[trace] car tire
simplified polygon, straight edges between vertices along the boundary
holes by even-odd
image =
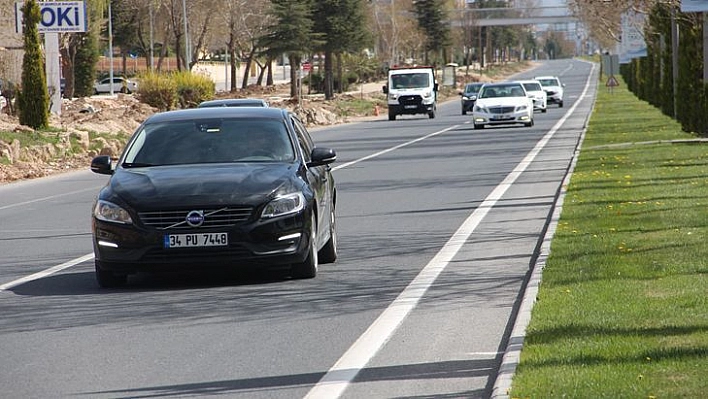
[[[534,120],[533,117],[530,121],[524,124],[526,127],[530,127],[534,126]]]
[[[480,124],[473,124],[473,128],[476,129],[483,129],[484,127],[484,125]]]
[[[330,238],[324,246],[318,253],[318,262],[321,264],[334,263],[337,258],[337,245],[336,222],[335,213],[333,208],[330,214]]]
[[[127,282],[127,275],[121,274],[117,274],[113,272],[103,269],[101,265],[100,261],[95,261],[95,273],[97,282],[100,287],[105,288],[113,288],[125,286]]]
[[[390,121],[394,121],[396,118],[396,114],[394,113],[389,112],[388,116],[388,120]]]
[[[430,119],[434,119],[436,115],[435,111],[432,111],[428,113],[429,120]]]
[[[308,279],[316,277],[318,266],[318,259],[316,227],[316,220],[313,214],[310,227],[309,248],[306,259],[302,262],[293,264],[291,267],[291,276],[296,279]]]
[[[466,115],[468,113],[463,109],[461,113],[462,115]]]
[[[559,108],[563,108],[563,101],[562,101],[560,102],[559,103]]]
[[[547,108],[543,108],[541,111],[542,113],[546,113],[547,112]]]

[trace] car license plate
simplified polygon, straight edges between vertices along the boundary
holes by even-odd
[[[418,107],[415,105],[405,105],[404,108],[407,109],[414,109]]]
[[[504,120],[509,118],[509,115],[505,114],[501,114],[499,115],[495,115],[490,118],[493,120]]]
[[[164,236],[164,248],[182,248],[201,247],[224,246],[228,246],[228,233],[197,233],[193,234],[172,234]]]

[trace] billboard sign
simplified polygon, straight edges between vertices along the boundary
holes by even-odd
[[[620,63],[623,64],[629,63],[632,59],[647,56],[647,45],[644,39],[643,29],[646,18],[646,14],[635,11],[628,11],[621,14],[621,30],[622,28],[620,47]]]
[[[85,32],[87,28],[86,9],[84,1],[58,1],[54,2],[39,2],[41,17],[39,25],[39,33],[58,33]],[[22,12],[23,2],[15,2],[16,32],[21,34],[23,16]]]
[[[683,12],[708,12],[708,0],[681,0],[680,11]]]

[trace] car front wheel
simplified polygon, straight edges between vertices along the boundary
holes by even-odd
[[[318,261],[323,264],[336,262],[337,257],[337,244],[336,223],[334,207],[330,213],[330,223],[329,227],[330,233],[330,238],[324,246],[318,253]]]
[[[291,277],[298,279],[306,279],[313,278],[317,275],[318,265],[317,238],[316,233],[317,227],[315,218],[313,214],[311,221],[308,253],[306,259],[302,262],[293,264],[291,268]]]

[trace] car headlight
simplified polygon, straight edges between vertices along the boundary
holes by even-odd
[[[516,109],[517,113],[519,111],[522,111],[527,110],[527,106],[525,105],[523,106],[518,106]]]
[[[133,224],[132,219],[127,211],[117,205],[107,201],[102,200],[98,200],[94,208],[93,213],[94,217],[102,221],[126,224]]]
[[[467,96],[463,96],[462,99],[463,100],[471,100],[471,98]]]
[[[423,95],[423,97],[427,99],[432,97],[433,95],[433,93],[431,92],[424,92]]]
[[[398,98],[398,94],[393,93],[389,93],[388,98],[389,100],[396,101]]]
[[[474,112],[487,113],[489,113],[488,109],[486,107],[482,106],[475,105],[474,110]]]
[[[285,215],[297,213],[303,210],[305,206],[305,197],[300,191],[275,198],[266,205],[261,215],[262,218],[268,218],[279,217]]]

